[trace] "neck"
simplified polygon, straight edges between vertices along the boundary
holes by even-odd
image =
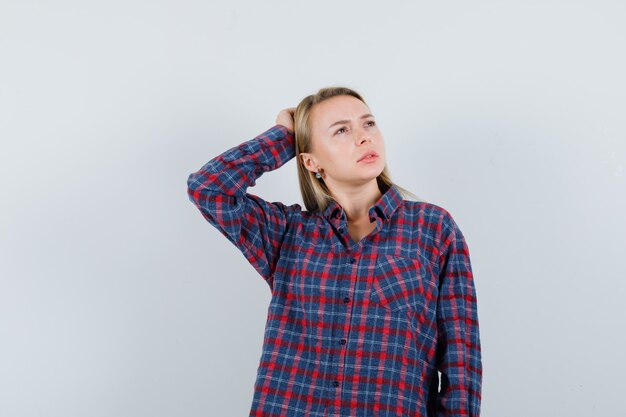
[[[361,186],[355,187],[333,187],[331,194],[340,205],[345,213],[349,223],[365,222],[369,223],[369,210],[378,200],[382,195],[377,183],[376,178]]]

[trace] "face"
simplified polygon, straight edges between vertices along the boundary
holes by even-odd
[[[382,171],[385,165],[385,153],[383,137],[370,110],[363,102],[352,96],[346,95],[333,97],[315,105],[311,110],[310,119],[312,132],[312,152],[301,154],[305,167],[315,174],[320,168],[325,182],[331,189],[333,184],[341,183],[346,184],[359,185],[375,179]],[[379,156],[371,160],[358,161],[366,151],[375,151]]]

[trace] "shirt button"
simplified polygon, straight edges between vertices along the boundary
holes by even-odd
[[[353,257],[351,257],[349,261],[352,265],[353,264],[356,262],[356,259]]]
[[[339,385],[339,381],[333,381],[333,385],[336,387],[340,386]]]
[[[339,228],[338,231],[339,233],[343,233],[343,228]]]
[[[344,297],[343,302],[345,303],[349,303],[350,299],[349,297]]]
[[[341,339],[340,343],[343,345],[345,345],[347,341],[345,340],[347,339]]]

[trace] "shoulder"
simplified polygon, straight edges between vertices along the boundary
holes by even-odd
[[[428,233],[436,244],[440,247],[446,244],[446,242],[455,237],[463,237],[460,229],[451,212],[446,208],[441,205],[429,202],[421,201],[404,200],[403,203],[407,217],[411,217],[413,222],[418,225],[420,231]]]
[[[403,205],[406,212],[410,215],[421,217],[437,223],[444,223],[449,224],[453,219],[452,215],[447,209],[440,205],[429,202],[423,201],[403,200]]]
[[[310,211],[298,203],[294,203],[289,205],[283,205],[284,209],[288,213],[288,217],[291,222],[298,224],[318,223],[321,219],[321,214],[316,211]]]

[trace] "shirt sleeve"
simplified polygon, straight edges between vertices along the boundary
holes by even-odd
[[[241,251],[250,263],[266,281],[271,289],[273,285],[273,275],[281,244],[286,233],[290,213],[301,210],[301,206],[297,204],[287,206],[280,202],[269,202],[247,191],[264,172],[277,169],[295,156],[294,134],[285,127],[277,124],[254,138],[238,145],[213,158],[196,172],[189,175],[187,182],[189,199],[196,205],[206,220],[215,227]]]
[[[436,417],[479,417],[481,402],[482,366],[477,301],[468,247],[461,231],[449,213],[443,229],[445,235],[439,257],[440,267],[438,300],[437,305],[437,325],[438,335],[436,359],[437,368],[441,375],[441,387],[436,400]]]

